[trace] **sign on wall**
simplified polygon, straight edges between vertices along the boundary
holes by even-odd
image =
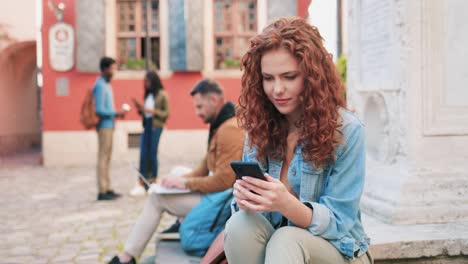
[[[49,31],[49,58],[50,64],[53,70],[62,72],[70,70],[74,64],[74,31],[71,25],[61,22],[59,22],[52,26]]]
[[[61,78],[56,79],[56,96],[69,96],[69,78],[65,77],[61,77]]]

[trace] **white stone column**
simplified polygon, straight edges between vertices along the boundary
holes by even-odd
[[[103,57],[106,53],[106,24],[107,22],[105,18],[106,12],[106,4],[109,2],[89,0],[82,0],[80,1],[76,1],[76,42],[76,69],[81,72],[99,72],[99,58]],[[113,7],[111,5],[107,5],[108,9]]]
[[[171,73],[169,63],[169,31],[168,4],[167,0],[159,0],[160,14],[159,12],[160,18],[160,74],[163,76],[169,76]]]
[[[368,160],[366,184],[362,202],[363,211],[387,222],[398,224],[447,222],[468,220],[468,68],[465,64],[468,60],[468,25],[464,22],[468,8],[468,1],[460,0],[432,1],[415,0],[409,1],[385,0],[350,0],[347,11],[348,17],[348,104],[355,109],[366,125]]]

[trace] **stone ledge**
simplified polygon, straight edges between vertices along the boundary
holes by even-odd
[[[409,225],[394,225],[388,224],[367,215],[363,215],[363,221],[366,231],[371,239],[371,251],[376,264],[446,264],[444,263],[468,264],[468,222],[462,222],[441,224]],[[199,258],[190,257],[185,254],[181,248],[179,242],[174,242],[162,241],[157,244],[157,250],[156,263],[198,263]]]
[[[440,224],[399,225],[391,225],[380,221],[367,215],[363,215],[363,221],[366,231],[371,239],[371,251],[377,263],[468,263],[468,222],[460,222]]]
[[[466,264],[468,263],[468,259],[467,258],[463,256],[458,256],[460,257],[442,257],[426,258],[412,259],[390,260],[377,260],[376,259],[375,264],[453,264]]]
[[[179,241],[156,241],[156,252],[155,263],[171,263],[190,264],[199,263],[202,258],[188,256],[182,249]]]
[[[465,256],[468,260],[468,242],[465,240],[427,240],[423,241],[404,241],[391,243],[375,244],[371,246],[371,252],[376,260],[414,259],[421,258],[451,257]]]

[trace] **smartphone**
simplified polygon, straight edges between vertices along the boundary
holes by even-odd
[[[266,179],[263,172],[258,163],[254,162],[233,161],[230,163],[231,167],[236,174],[237,178],[240,179],[244,176],[249,176],[266,181]]]

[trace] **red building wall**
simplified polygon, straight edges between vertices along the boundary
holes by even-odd
[[[43,29],[42,33],[43,43],[43,66],[42,71],[44,78],[42,95],[43,109],[43,131],[61,131],[84,130],[79,121],[79,115],[81,104],[87,90],[92,87],[98,75],[94,74],[78,72],[75,67],[67,72],[57,72],[51,69],[49,62],[48,44],[48,33],[49,29],[56,21],[55,15],[48,9],[47,4],[48,0],[43,0]],[[193,87],[202,77],[200,73],[174,73],[168,78],[163,78],[162,81],[169,95],[171,112],[167,125],[168,129],[191,129],[204,128],[205,126],[194,113],[192,105],[192,101],[189,93]],[[143,96],[143,80],[125,80],[119,79],[112,82],[114,90],[115,105],[118,109],[123,102],[130,103],[133,96],[139,99]],[[237,102],[240,89],[240,78],[215,78],[224,88],[228,99]],[[64,22],[70,24],[75,28],[75,0],[55,0],[51,1],[56,5],[61,1],[66,5],[64,17]],[[55,85],[55,80],[61,77],[65,77],[69,79],[69,96],[62,97],[56,96]],[[126,116],[126,120],[138,120],[139,118],[135,111],[132,111]]]
[[[297,5],[297,12],[298,16],[305,18],[309,17],[308,16],[308,8],[310,5],[312,1],[313,0],[298,0]]]
[[[43,52],[43,66],[42,71],[44,80],[42,93],[43,111],[43,131],[61,131],[84,130],[79,121],[79,115],[81,104],[87,90],[91,88],[98,75],[94,74],[78,72],[75,67],[67,72],[57,72],[51,69],[48,56],[48,35],[49,29],[56,21],[55,16],[48,7],[48,0],[43,0],[43,26],[42,30]],[[167,124],[168,129],[193,129],[204,128],[205,126],[194,113],[189,92],[192,88],[202,77],[200,73],[174,73],[170,77],[161,79],[169,95],[171,114]],[[129,103],[132,97],[141,98],[143,91],[143,80],[126,80],[118,79],[111,82],[114,89],[115,105],[118,109],[123,102]],[[228,99],[237,102],[240,90],[240,78],[215,78],[224,88]],[[70,24],[76,29],[75,0],[51,0],[56,5],[62,1],[66,6],[64,16],[64,22]],[[69,96],[60,97],[55,95],[55,80],[61,77],[69,78]],[[298,0],[298,15],[305,16],[310,0]],[[134,110],[126,116],[126,120],[135,120],[140,119]],[[98,63],[98,57],[95,62]]]

